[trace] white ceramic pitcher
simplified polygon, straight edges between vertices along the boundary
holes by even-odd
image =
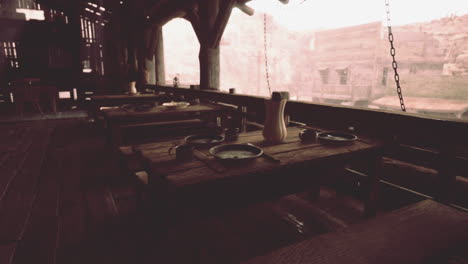
[[[266,112],[266,119],[264,125],[263,132],[263,136],[265,140],[269,143],[280,143],[284,141],[287,136],[287,130],[284,118],[284,112],[287,100],[289,99],[289,92],[273,92],[271,99],[265,100]]]

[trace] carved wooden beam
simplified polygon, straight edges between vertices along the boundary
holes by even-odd
[[[154,2],[151,7],[150,7],[146,13],[151,16],[156,13],[158,13],[161,8],[165,5],[169,4],[170,2],[170,0],[156,0],[158,1],[154,1]]]
[[[248,6],[244,3],[237,3],[236,2],[235,7],[239,9],[246,14],[250,16],[251,16],[254,14],[255,10],[252,8]]]
[[[186,16],[187,10],[189,7],[193,6],[194,0],[161,0],[161,2],[158,2],[146,13],[149,18],[147,22],[150,26],[155,24],[161,26],[174,18],[178,18],[178,17],[182,18]]]
[[[200,20],[198,12],[198,5],[196,4],[192,7],[187,9],[186,14],[184,17],[184,19],[188,20],[191,24],[194,31],[196,35],[198,40],[201,41],[199,40],[203,37],[202,34],[203,34],[201,29],[200,26]]]
[[[223,4],[220,8],[219,12],[217,16],[216,21],[213,28],[211,40],[208,44],[213,48],[218,47],[226,26],[228,22],[233,8],[235,3],[235,0],[225,0]]]

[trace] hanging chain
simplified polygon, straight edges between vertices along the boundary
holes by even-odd
[[[267,41],[267,16],[268,15],[264,14],[264,36],[264,46],[265,64],[265,69],[267,85],[269,91],[269,95],[271,95],[272,94],[270,84],[269,71],[268,60]]]
[[[391,47],[390,49],[390,53],[392,57],[392,67],[394,71],[394,79],[397,87],[397,91],[400,103],[401,109],[402,111],[406,112],[406,108],[404,102],[403,96],[400,84],[400,80],[399,76],[398,71],[397,72],[398,66],[395,58],[396,54],[396,51],[393,43],[394,39],[394,36],[392,32],[391,24],[390,11],[390,7],[389,0],[385,0],[386,12],[387,16],[388,38]]]

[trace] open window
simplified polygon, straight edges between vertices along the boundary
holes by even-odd
[[[348,69],[346,68],[342,68],[344,69],[336,69],[336,73],[338,74],[339,82],[339,84],[344,85],[348,84]]]
[[[330,73],[329,68],[323,68],[318,70],[320,75],[321,83],[324,84],[328,84],[329,82],[329,74],[330,76],[329,71]]]
[[[184,19],[178,18],[170,21],[166,24],[163,27],[165,75],[166,84],[172,86],[174,85],[174,78],[177,78],[180,86],[188,86],[192,84],[199,84],[199,77],[200,73],[199,68],[199,62],[198,57],[200,44],[190,23]]]

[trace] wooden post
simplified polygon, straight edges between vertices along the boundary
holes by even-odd
[[[71,56],[72,64],[71,83],[75,83],[77,86],[80,82],[79,81],[82,74],[82,69],[81,46],[82,42],[81,29],[81,23],[80,18],[79,8],[72,8],[67,12],[69,19],[69,27],[71,32],[70,36],[72,40],[68,42],[73,46],[71,48],[73,52]],[[81,87],[76,87],[77,89],[81,89]]]
[[[151,84],[157,84],[161,85],[165,84],[164,52],[163,45],[162,30],[162,26],[158,25],[146,29],[143,33],[139,47],[138,69],[140,73],[141,79],[144,83]]]
[[[204,46],[200,46],[199,60],[200,62],[200,85],[201,89],[212,90],[219,90],[220,64],[220,51],[219,46],[215,48],[211,48]]]
[[[164,52],[163,35],[162,26],[157,26],[155,30],[154,28],[153,30],[155,45],[155,49],[154,53],[155,57],[155,81],[156,85],[164,85],[165,83],[165,69]]]
[[[197,35],[200,45],[199,59],[200,65],[200,89],[219,90],[220,81],[220,52],[219,43],[231,13],[235,0],[229,0],[224,1],[218,0],[200,0],[198,7],[198,15],[192,15],[188,17]]]

